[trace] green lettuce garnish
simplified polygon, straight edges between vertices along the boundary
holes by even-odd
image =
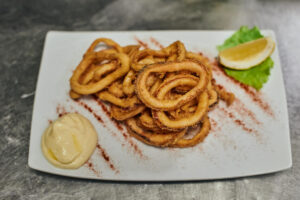
[[[254,67],[247,70],[237,70],[226,68],[224,68],[226,74],[243,83],[251,86],[258,90],[262,88],[263,84],[266,83],[270,74],[270,71],[274,64],[273,60],[269,57],[265,60],[265,61],[258,65]],[[221,45],[217,46],[217,49],[220,51],[224,50],[228,48],[233,47],[239,44],[258,39],[263,37],[263,36],[260,32],[260,30],[256,27],[252,27],[254,28],[250,29],[246,26],[243,26],[229,38]]]
[[[224,69],[227,75],[228,75],[243,83],[251,86],[257,89],[257,90],[261,89],[264,83],[267,82],[268,78],[268,77],[270,74],[270,70],[274,64],[272,59],[269,56],[265,61],[258,65],[250,69],[241,71],[242,70],[236,70],[225,68]]]

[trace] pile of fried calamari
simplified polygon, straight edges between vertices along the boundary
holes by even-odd
[[[84,55],[82,60],[74,72],[70,80],[71,89],[70,96],[74,99],[80,98],[83,95],[93,95],[102,100],[110,103],[111,117],[119,121],[124,121],[130,135],[147,144],[160,147],[188,147],[196,145],[206,137],[210,129],[210,123],[208,115],[209,110],[218,102],[219,98],[225,100],[229,105],[234,99],[234,95],[217,86],[212,76],[212,70],[210,65],[208,59],[199,54],[186,51],[184,44],[178,40],[169,46],[160,50],[155,50],[146,48],[141,50],[139,45],[130,45],[122,47],[111,39],[103,38],[99,38],[93,42]],[[101,43],[106,45],[106,49],[96,51],[95,48]],[[189,132],[193,132],[192,136]]]

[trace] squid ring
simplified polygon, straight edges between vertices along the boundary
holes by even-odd
[[[129,71],[130,67],[129,63],[130,61],[128,55],[121,53],[115,53],[111,54],[103,53],[100,54],[96,53],[92,53],[94,54],[87,55],[81,62],[77,67],[72,76],[70,80],[71,89],[80,94],[90,94],[98,92],[102,90],[112,83],[114,81],[126,74]],[[114,71],[98,81],[88,84],[84,85],[79,83],[79,79],[82,74],[89,66],[91,64],[96,60],[108,60],[106,59],[111,60],[117,59],[121,62],[121,67],[118,68]]]
[[[152,64],[156,62],[153,57],[157,57],[162,58],[167,56],[167,54],[166,53],[162,51],[158,51],[150,49],[145,49],[138,52],[137,51],[133,57],[132,66],[131,64],[132,69],[136,71],[140,71],[144,66],[148,64]],[[146,57],[150,56],[153,58],[148,58]]]
[[[130,70],[125,77],[123,83],[123,91],[126,95],[131,96],[134,94],[135,87],[133,81],[134,83],[135,77],[135,72],[132,70]]]
[[[180,129],[188,126],[192,126],[198,123],[203,117],[206,113],[208,109],[209,105],[208,93],[206,91],[202,92],[198,98],[198,103],[197,107],[195,111],[192,115],[187,118],[177,119],[171,119],[166,115],[164,111],[152,110],[152,114],[158,126],[163,129],[172,129],[170,130],[176,129]],[[158,89],[157,98],[160,99],[164,99],[165,95],[173,88],[180,85],[184,85],[188,84],[191,86],[198,84],[196,83],[198,82],[188,76],[186,77],[177,78],[177,76],[174,76],[173,79],[169,80],[166,84],[162,84],[162,86]]]
[[[178,132],[155,133],[150,131],[144,130],[140,127],[138,126],[136,118],[131,118],[126,120],[127,129],[130,135],[131,135],[137,139],[147,144],[154,146],[162,147],[166,147],[171,144],[175,143],[186,133],[187,129],[187,128],[184,129]]]
[[[125,95],[122,88],[122,83],[119,81],[115,81],[117,82],[113,82],[108,88],[107,91],[116,97],[120,98],[125,96]]]
[[[121,46],[119,44],[112,40],[107,38],[99,38],[95,40],[90,46],[87,50],[86,53],[86,55],[91,53],[95,52],[95,49],[98,44],[102,42],[106,44],[107,46],[112,47],[118,52],[121,53],[123,52],[123,50]]]
[[[172,144],[168,146],[172,147],[176,147],[181,148],[190,147],[194,146],[203,141],[208,134],[210,129],[210,122],[208,117],[206,116],[203,121],[203,122],[199,131],[193,138],[189,139],[181,138]]]
[[[157,110],[173,110],[183,105],[201,93],[206,87],[208,80],[207,72],[204,66],[200,63],[189,60],[179,62],[161,63],[150,65],[143,69],[141,73],[138,75],[136,83],[136,92],[141,101],[148,107]],[[169,100],[159,99],[153,96],[147,89],[146,83],[148,78],[152,73],[171,72],[181,71],[183,70],[187,70],[197,74],[199,76],[199,80],[196,86],[192,89],[182,96],[175,100]]]
[[[127,109],[116,106],[112,104],[111,105],[110,109],[111,113],[111,117],[112,117],[117,120],[122,121],[135,116],[144,111],[146,107],[142,105],[137,105],[131,108],[127,108]]]
[[[123,108],[133,107],[136,104],[140,103],[139,99],[135,96],[128,98],[119,98],[115,96],[107,91],[103,91],[99,93],[96,95],[100,98],[99,99],[110,102],[110,103],[114,104]]]

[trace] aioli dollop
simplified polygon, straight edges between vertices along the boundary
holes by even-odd
[[[52,164],[60,168],[73,169],[79,168],[81,166],[87,161],[94,151],[96,147],[98,137],[94,127],[87,118],[81,115],[76,113],[69,113],[59,118],[55,121],[49,125],[49,126],[43,134],[41,144],[43,153],[47,160]]]

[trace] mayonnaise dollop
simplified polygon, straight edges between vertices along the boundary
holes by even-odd
[[[55,121],[51,123],[42,136],[42,140],[41,144],[43,153],[47,160],[54,165],[60,168],[73,169],[79,168],[81,166],[87,161],[94,151],[96,147],[97,141],[97,134],[93,126],[88,119],[81,115],[76,113],[71,113],[63,116],[59,118]]]

